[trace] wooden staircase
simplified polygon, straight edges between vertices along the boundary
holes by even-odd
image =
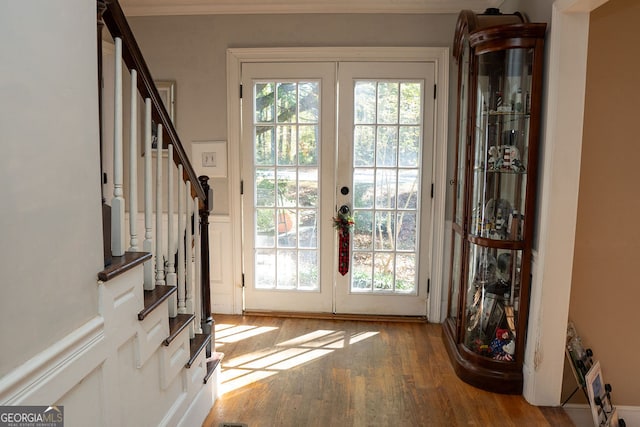
[[[97,0],[100,103],[105,98],[102,64],[109,61],[102,52],[104,26],[113,40],[114,141],[101,141],[101,149],[113,150],[113,170],[105,173],[113,178],[113,195],[110,206],[111,225],[103,227],[111,237],[111,251],[105,250],[105,269],[99,273],[99,308],[105,319],[105,333],[117,351],[116,360],[120,386],[126,399],[148,401],[163,417],[135,413],[136,420],[125,422],[132,425],[194,425],[201,423],[217,396],[217,380],[220,369],[220,358],[213,349],[209,270],[208,218],[211,208],[212,194],[206,176],[197,176],[168,114],[131,30],[117,0]],[[123,70],[130,73],[129,113],[128,129],[123,129]],[[129,153],[129,194],[124,194],[124,151]],[[138,186],[144,191],[144,219],[138,220]],[[136,128],[139,121],[144,121],[144,130],[138,133]],[[144,104],[144,114],[137,115],[138,104]],[[127,413],[127,404],[123,403],[119,409]],[[129,141],[122,137],[128,131]],[[137,152],[143,146],[142,157]],[[134,360],[126,361],[132,353]]]
[[[189,427],[201,425],[216,399],[220,365],[212,354],[208,228],[211,196],[206,178],[197,176],[170,120],[116,0],[101,1],[96,4],[73,0],[63,13],[50,4],[35,5],[18,2],[5,13],[14,24],[6,27],[8,42],[7,83],[22,89],[2,106],[10,108],[15,122],[7,129],[13,137],[6,153],[6,164],[23,165],[30,161],[43,166],[34,174],[31,168],[16,167],[6,171],[13,177],[7,189],[4,264],[11,286],[6,287],[2,341],[5,346],[0,371],[0,406],[59,407],[66,426],[146,426]],[[165,179],[151,180],[151,160],[156,160],[154,170],[163,171]],[[42,49],[43,33],[54,41]],[[144,105],[144,114],[135,115],[133,106]],[[50,64],[44,69],[32,67],[33,61]],[[157,137],[157,147],[151,151],[151,137]],[[142,135],[149,145],[142,155]],[[167,182],[175,183],[177,198]],[[154,197],[164,203],[146,203]],[[144,122],[145,130],[133,129]],[[135,198],[137,190],[145,197]],[[60,85],[47,84],[55,79]]]
[[[112,258],[112,263],[102,271],[98,273],[98,279],[102,282],[106,282],[117,277],[121,274],[142,265],[151,260],[153,254],[145,252],[127,252],[124,256]],[[176,286],[157,285],[153,290],[144,290],[144,308],[137,313],[137,320],[142,321],[151,313],[163,305],[177,290]],[[195,314],[179,314],[172,318],[167,315],[169,332],[168,336],[162,341],[163,345],[168,347],[179,335],[189,327],[195,319]],[[190,340],[190,355],[184,367],[189,369],[194,363],[197,357],[211,344],[212,334],[196,333]],[[202,380],[205,385],[211,377],[221,361],[221,356],[215,353],[206,364],[206,374]]]
[[[142,401],[160,401],[167,395],[173,397],[170,407],[159,406],[154,409],[158,414],[148,414],[144,411],[132,415],[136,420],[120,420],[121,425],[140,425],[189,426],[201,423],[217,397],[217,384],[220,371],[220,358],[207,356],[206,350],[212,339],[211,333],[194,333],[195,314],[182,313],[173,317],[169,317],[169,300],[176,292],[176,286],[157,285],[153,290],[143,290],[142,284],[144,263],[152,262],[152,254],[143,252],[130,252],[120,257],[113,257],[113,263],[99,274],[99,310],[104,319],[105,335],[110,341],[109,347],[124,349],[121,354],[134,353],[133,366],[119,365],[115,376],[120,378],[118,388],[125,400],[138,399],[143,393]],[[158,389],[150,389],[145,384],[158,383]],[[159,366],[159,373],[154,367]],[[120,360],[122,356],[113,358]]]

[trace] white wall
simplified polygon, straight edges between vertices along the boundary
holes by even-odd
[[[0,157],[0,264],[2,297],[0,301],[0,340],[4,350],[0,354],[0,377],[41,350],[46,348],[97,314],[97,272],[103,269],[99,168],[97,75],[95,3],[82,0],[66,0],[63,7],[59,2],[35,1],[0,1],[0,146],[2,150]]]

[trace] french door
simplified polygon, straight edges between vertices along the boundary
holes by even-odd
[[[242,63],[242,144],[244,309],[256,310],[411,315],[426,315],[430,207],[431,158],[433,134],[433,101],[426,94],[433,90],[434,72],[432,63],[315,62],[311,63]],[[344,275],[338,272],[338,234],[333,227],[333,218],[342,206],[356,220],[349,239],[349,270]]]

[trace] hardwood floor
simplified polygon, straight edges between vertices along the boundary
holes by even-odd
[[[522,397],[488,393],[468,385],[457,378],[447,357],[441,336],[441,326],[433,324],[355,321],[216,315],[216,350],[223,353],[221,382],[222,393],[203,424],[207,427],[218,427],[223,423],[245,423],[248,427],[377,426],[574,426],[567,415],[560,408],[540,408],[529,405]]]

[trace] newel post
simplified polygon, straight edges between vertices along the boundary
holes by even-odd
[[[209,217],[212,207],[213,202],[212,197],[212,192],[208,183],[209,177],[204,175],[198,177],[207,199],[203,201],[202,206],[199,211],[201,232],[201,310],[202,314],[201,321],[201,326],[203,333],[211,335],[211,342],[207,347],[207,357],[211,356],[212,343],[215,338],[213,326],[214,322],[211,311],[210,274],[209,239]]]

